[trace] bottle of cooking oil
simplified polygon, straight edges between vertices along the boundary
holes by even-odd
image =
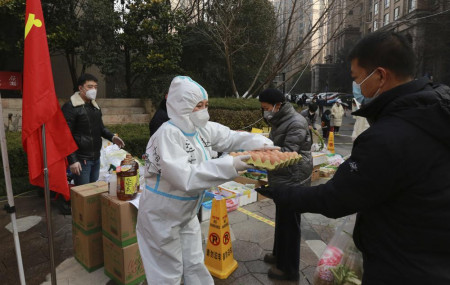
[[[139,177],[138,172],[139,166],[137,162],[133,158],[130,154],[127,154],[125,158],[121,163],[120,167],[120,171],[121,172],[117,171],[117,181],[118,185],[117,190],[117,195],[118,199],[126,201],[127,200],[131,200],[135,198],[137,194],[139,185]]]

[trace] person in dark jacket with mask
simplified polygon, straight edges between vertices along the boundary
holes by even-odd
[[[63,105],[62,110],[73,137],[78,146],[78,150],[68,156],[70,170],[74,175],[74,179],[75,185],[81,185],[97,181],[99,176],[100,164],[100,152],[102,144],[102,137],[111,141],[121,147],[125,145],[123,141],[119,137],[112,134],[103,124],[101,110],[95,100],[97,91],[98,83],[97,78],[90,74],[84,73],[78,80],[78,91],[73,94],[68,102]]]
[[[150,137],[157,131],[162,124],[169,120],[168,114],[167,113],[167,109],[166,105],[168,93],[166,92],[165,98],[160,102],[159,107],[153,116],[149,124]]]
[[[274,143],[274,145],[279,146],[283,152],[288,151],[288,152],[297,151],[302,157],[300,163],[292,165],[288,167],[268,172],[268,182],[275,190],[279,187],[310,185],[312,169],[312,158],[310,150],[311,142],[307,120],[297,112],[295,110],[290,103],[286,102],[281,91],[274,89],[266,89],[259,96],[259,100],[264,113],[264,117],[271,127],[271,131],[269,137]],[[276,265],[270,269],[268,275],[271,278],[283,280],[299,280],[300,244],[300,215],[291,210],[286,210],[285,208],[276,206],[276,211],[275,236],[273,252],[264,256],[264,261]]]
[[[310,129],[312,128],[316,129],[316,124],[318,119],[317,108],[318,110],[318,105],[315,103],[311,103],[310,105],[309,103],[308,109],[306,109],[300,112],[300,113],[306,120],[308,124]]]
[[[340,166],[334,177],[325,184],[312,187],[291,187],[256,190],[266,195],[272,195],[277,206],[303,212],[319,213],[334,218],[358,212],[353,236],[356,246],[363,252],[363,285],[417,284],[450,285],[450,181],[448,177],[450,170],[450,88],[443,85],[432,85],[428,78],[414,79],[415,57],[410,43],[401,35],[391,32],[374,32],[359,41],[350,54],[352,76],[364,96],[374,99],[353,114],[367,118],[371,126],[356,138],[350,158]]]

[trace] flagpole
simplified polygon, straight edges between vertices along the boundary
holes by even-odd
[[[26,285],[25,281],[23,265],[20,245],[17,225],[16,220],[14,200],[11,181],[10,172],[9,161],[8,157],[6,139],[3,118],[3,110],[1,98],[1,92],[0,94],[0,116],[1,120],[0,125],[0,139],[2,159],[7,193],[8,203],[5,207],[5,209],[10,215],[12,224],[14,241],[19,273],[20,281],[22,285]]]
[[[49,183],[47,163],[46,139],[45,130],[45,123],[42,126],[42,139],[43,151],[44,173],[44,182],[45,190],[44,188],[45,198],[46,213],[47,223],[47,229],[49,244],[49,250],[51,269],[51,277],[52,285],[56,285],[56,276],[54,256],[53,232],[52,227],[51,207],[50,202],[50,196]]]

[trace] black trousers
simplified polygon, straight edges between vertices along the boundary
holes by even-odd
[[[323,136],[324,139],[327,139],[329,135],[329,127],[324,127],[326,128],[322,128]]]
[[[276,206],[275,229],[275,238],[274,242],[273,255],[276,256],[276,267],[287,274],[299,274],[300,256],[300,243],[301,231],[300,226],[301,218],[300,214],[282,207]]]

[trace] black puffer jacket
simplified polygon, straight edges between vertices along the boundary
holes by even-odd
[[[268,173],[269,184],[275,186],[279,185],[292,186],[308,183],[312,172],[312,158],[310,149],[311,143],[311,139],[306,119],[296,111],[294,109],[290,103],[284,103],[278,112],[275,113],[273,118],[268,121],[271,126],[271,131],[269,137],[274,143],[275,146],[281,147],[281,151],[286,151],[290,152],[295,151],[299,153],[302,157],[302,158],[299,164],[295,164],[288,167],[279,169]]]
[[[305,187],[292,192],[290,188],[276,191],[274,199],[277,203],[304,212],[320,213],[335,218],[358,212],[358,216],[354,231],[354,239],[357,246],[363,253],[364,263],[363,285],[417,284],[450,285],[450,89],[446,86],[432,86],[427,79],[423,78],[396,87],[382,94],[353,114],[368,118],[372,126],[360,135],[355,141],[350,158],[340,166],[334,177],[325,184],[313,187]]]
[[[169,120],[169,117],[168,117],[166,104],[167,100],[163,99],[160,103],[159,107],[152,118],[149,124],[150,137],[157,131],[162,124]]]
[[[112,141],[113,134],[103,125],[101,110],[95,101],[86,104],[77,92],[73,95],[72,95],[70,100],[63,105],[62,110],[75,141],[78,147],[77,151],[68,156],[68,160],[69,164],[84,160],[95,160],[100,158],[100,151],[102,144],[102,137],[111,141]]]

